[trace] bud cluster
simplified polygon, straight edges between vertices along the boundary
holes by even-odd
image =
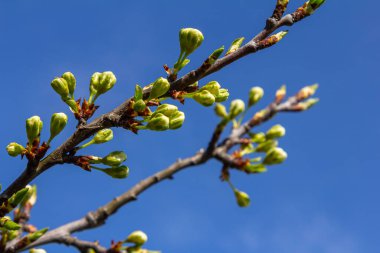
[[[221,88],[221,85],[216,81],[211,81],[201,88],[195,92],[186,94],[185,97],[192,98],[197,102],[202,105],[207,107],[212,105],[216,102],[223,102],[227,100],[229,96],[229,93],[227,89]]]
[[[89,156],[89,163],[92,164],[102,164],[107,166],[111,166],[108,168],[101,168],[94,166],[90,166],[90,168],[101,171],[105,173],[113,178],[122,179],[128,177],[129,173],[129,168],[126,166],[121,164],[126,161],[127,157],[127,155],[122,151],[113,151],[106,156],[102,158],[101,157]]]
[[[70,108],[73,112],[78,112],[77,104],[74,97],[74,93],[76,86],[76,80],[74,75],[70,72],[66,72],[60,77],[55,78],[51,83],[52,88],[54,89],[57,94],[59,94],[63,102],[65,102]]]
[[[155,112],[148,117],[147,117],[146,121],[148,122],[146,126],[139,126],[139,129],[149,129],[155,131],[164,131],[170,129],[172,130],[177,129],[181,127],[185,119],[185,114],[182,112],[178,110],[178,107],[170,104],[163,104],[158,106]]]
[[[117,80],[114,74],[111,71],[107,71],[102,73],[98,72],[95,72],[92,76],[90,82],[90,88],[89,86],[90,92],[89,103],[90,105],[94,103],[97,98],[101,95],[107,92],[111,89],[112,89]]]

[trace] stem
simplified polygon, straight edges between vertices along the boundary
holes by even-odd
[[[77,149],[82,149],[87,147],[95,143],[94,139],[92,139],[92,140],[84,144]]]

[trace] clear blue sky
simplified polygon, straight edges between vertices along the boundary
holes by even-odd
[[[318,82],[321,87],[317,95],[321,98],[321,103],[308,112],[300,114],[285,114],[275,118],[273,123],[281,122],[287,129],[287,135],[280,144],[289,153],[289,159],[283,165],[272,168],[268,173],[256,176],[233,174],[235,185],[251,194],[253,204],[247,209],[238,208],[228,187],[218,180],[220,164],[214,162],[186,171],[175,177],[174,181],[163,183],[145,193],[140,200],[122,209],[101,228],[76,235],[87,240],[99,239],[106,246],[111,239],[120,240],[133,230],[142,229],[151,237],[147,247],[169,253],[215,252],[226,253],[238,252],[283,253],[365,253],[379,252],[379,166],[380,158],[378,144],[380,135],[379,102],[379,35],[377,27],[379,3],[364,0],[360,1],[329,1],[313,16],[291,28],[289,34],[279,45],[242,60],[207,79],[218,81],[230,90],[231,98],[244,97],[251,86],[260,85],[264,87],[267,95],[259,107],[269,102],[277,88],[285,83],[291,93],[306,85]],[[25,119],[38,113],[46,123],[43,137],[48,138],[47,128],[51,113],[68,110],[49,86],[51,79],[67,71],[73,71],[78,81],[77,96],[88,96],[88,81],[93,72],[112,70],[119,80],[113,90],[98,100],[101,106],[97,115],[107,112],[131,95],[136,83],[145,84],[164,74],[161,65],[173,63],[178,55],[177,31],[183,27],[195,27],[204,32],[205,42],[193,56],[190,68],[195,67],[213,50],[241,36],[251,37],[262,28],[266,17],[271,14],[275,1],[240,0],[230,1],[123,1],[119,0],[63,1],[20,1],[0,0],[0,55],[2,130],[0,146],[5,147],[10,141],[25,142]],[[130,178],[121,181],[114,180],[95,172],[90,174],[73,166],[58,166],[35,180],[39,187],[39,202],[33,211],[32,222],[39,227],[54,227],[80,217],[127,189],[139,180],[168,165],[179,157],[188,157],[205,145],[217,120],[212,111],[189,101],[182,109],[187,113],[186,124],[180,130],[161,133],[142,132],[137,136],[119,129],[115,130],[116,137],[112,142],[87,149],[87,154],[104,155],[113,150],[125,150],[129,156],[127,164],[131,169]],[[23,170],[26,161],[10,158],[3,149],[1,156],[0,182],[6,186]],[[53,148],[70,135],[75,125],[75,120],[70,116],[70,125],[53,143]],[[56,245],[45,247],[51,252],[75,252],[74,249]],[[293,10],[304,2],[293,0],[289,9]]]

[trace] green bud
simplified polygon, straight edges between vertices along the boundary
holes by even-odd
[[[8,210],[10,211],[23,201],[24,197],[28,195],[27,194],[29,190],[28,188],[23,188],[12,195],[8,200]]]
[[[245,110],[245,103],[240,99],[236,99],[231,102],[230,107],[229,115],[230,119],[234,119],[235,118]]]
[[[246,166],[245,165],[244,169],[246,172],[251,173],[263,173],[267,171],[266,167],[262,164],[250,164]]]
[[[211,65],[215,63],[215,62],[220,56],[223,52],[224,50],[224,46],[220,47],[220,48],[215,50],[208,58],[208,63]]]
[[[146,127],[151,130],[156,131],[164,131],[169,129],[170,123],[169,117],[168,117],[161,113],[158,113],[153,116],[155,117],[151,117]]]
[[[245,38],[243,37],[239,38],[238,38],[233,41],[229,49],[226,54],[227,55],[232,53],[236,51],[242,44]]]
[[[50,125],[50,137],[48,141],[48,143],[50,143],[52,139],[56,137],[65,127],[67,123],[68,119],[67,115],[64,113],[54,113],[51,118]]]
[[[140,245],[140,246],[146,243],[148,239],[148,236],[142,231],[134,231],[129,235],[125,241],[125,242],[132,243],[137,244],[135,245]]]
[[[303,100],[308,98],[315,94],[315,93],[318,88],[318,84],[314,84],[314,85],[307,86],[303,88],[298,92],[297,97],[298,100]]]
[[[259,144],[258,145],[255,150],[257,152],[262,152],[266,153],[267,152],[271,149],[275,147],[277,147],[278,143],[276,140],[273,140],[269,139],[271,140],[266,140],[266,141]]]
[[[138,112],[142,112],[146,109],[146,105],[144,101],[141,99],[139,100],[137,100],[133,105],[133,107],[134,111]]]
[[[51,83],[52,88],[63,98],[69,97],[70,92],[69,87],[67,82],[64,78],[60,78],[58,77],[54,79],[53,80]]]
[[[113,131],[110,129],[103,129],[99,131],[98,131],[94,137],[93,139],[95,144],[99,144],[107,142],[113,139]]]
[[[90,96],[89,100],[90,104],[91,104],[101,95],[105,93],[111,89],[113,87],[117,80],[114,74],[111,71],[107,71],[102,73],[97,72],[92,75],[90,83]]]
[[[37,240],[45,234],[48,230],[48,228],[43,228],[45,229],[42,229],[33,233],[31,233],[26,236],[29,240],[31,243]]]
[[[39,116],[34,116],[26,120],[26,127],[27,137],[30,145],[35,141],[33,140],[38,140],[39,142],[39,137],[43,126],[43,122],[41,120]]]
[[[217,116],[221,117],[222,118],[227,118],[228,116],[226,109],[227,108],[223,105],[219,103],[217,103],[214,109],[215,112]]]
[[[22,154],[25,149],[23,146],[15,142],[13,142],[9,144],[8,145],[6,148],[7,151],[10,156],[15,157],[21,154]]]
[[[135,101],[141,100],[143,97],[143,90],[141,86],[137,85],[135,87],[135,92],[134,97]]]
[[[154,99],[162,96],[167,93],[167,92],[170,88],[170,84],[168,80],[162,77],[159,77],[153,84],[152,89],[150,93],[149,100],[152,99]]]
[[[66,99],[62,99],[69,107],[72,112],[77,113],[78,111],[78,105],[76,101],[72,98],[64,98]]]
[[[8,237],[7,235],[7,240],[10,241],[11,241],[16,238],[20,236],[21,232],[18,230],[9,230],[11,231],[7,231]]]
[[[0,218],[0,228],[4,228],[8,230],[18,230],[22,227],[21,226],[13,221],[8,217],[4,217]]]
[[[170,116],[169,121],[169,128],[173,130],[181,127],[185,119],[185,115],[184,113],[180,111],[176,111],[175,113]]]
[[[27,194],[25,196],[22,200],[20,204],[21,207],[25,206],[27,204],[34,206],[37,200],[37,187],[36,185],[30,186],[32,185],[27,185],[26,187],[28,190]]]
[[[48,253],[43,249],[32,249],[28,252],[31,253]]]
[[[92,76],[90,82],[90,95],[89,102],[90,104],[93,103],[93,100],[97,92],[99,84],[101,73],[99,72],[95,72]]]
[[[126,154],[124,152],[120,151],[115,151],[113,152],[112,152],[103,158],[101,161],[104,164],[113,167],[120,166],[127,158]]]
[[[251,141],[255,143],[262,143],[266,141],[266,135],[263,133],[262,132],[258,133],[249,135],[251,136]]]
[[[163,114],[168,117],[170,117],[175,113],[178,111],[178,107],[174,105],[168,104],[161,104],[163,105],[159,105],[156,110],[152,115],[151,117],[153,117],[157,114],[159,113]]]
[[[260,101],[264,94],[264,90],[260,87],[255,86],[257,87],[252,87],[249,92],[249,99],[248,106],[250,107],[254,105],[258,102]]]
[[[244,192],[240,191],[236,189],[234,192],[237,203],[240,207],[248,207],[250,204],[250,198],[248,194]]]
[[[106,169],[93,167],[92,168],[103,172],[112,177],[113,178],[119,179],[123,179],[127,177],[128,177],[129,173],[129,169],[127,166],[121,165],[123,166],[107,168]]]
[[[180,30],[179,35],[181,54],[189,55],[199,47],[202,43],[204,39],[204,37],[202,33],[198,30],[193,28],[184,28]]]
[[[284,136],[286,132],[286,130],[282,125],[278,124],[274,126],[267,131],[266,136],[267,139],[276,139]]]
[[[223,89],[223,88],[219,90],[219,94],[215,97],[215,101],[218,102],[223,102],[227,100],[229,96],[229,93],[227,89]]]
[[[203,91],[195,93],[193,97],[194,100],[204,106],[210,106],[214,104],[215,102],[215,96],[212,94],[207,90],[203,90]]]
[[[76,86],[76,80],[74,75],[70,72],[65,72],[62,76],[62,78],[66,80],[68,86],[69,92],[70,97],[74,98],[74,93]]]
[[[208,83],[199,90],[200,91],[206,90],[210,92],[215,97],[219,95],[219,91],[221,87],[219,83],[216,81],[212,81]]]
[[[270,165],[279,164],[283,162],[287,157],[287,153],[281,148],[275,147],[277,148],[273,148],[267,152],[267,154],[263,161],[263,164]]]
[[[311,0],[307,2],[306,3],[306,7],[305,9],[307,14],[310,15],[314,13],[325,1],[326,0]]]
[[[304,111],[309,109],[317,103],[319,102],[319,99],[317,98],[311,98],[303,102],[298,103],[297,107],[299,108],[297,109]]]

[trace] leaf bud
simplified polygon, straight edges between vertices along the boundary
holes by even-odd
[[[215,102],[215,96],[212,94],[207,90],[203,90],[203,91],[195,93],[193,97],[194,100],[204,106],[210,106],[214,104]]]
[[[64,113],[54,113],[51,118],[50,125],[50,137],[48,143],[50,143],[52,139],[56,137],[65,127],[67,123],[68,119],[67,115]]]
[[[275,100],[277,103],[281,102],[286,95],[286,85],[283,85],[280,87],[281,88],[276,91]]]
[[[202,32],[196,29],[192,28],[184,28],[180,30],[179,35],[181,54],[185,54],[185,56],[189,55],[197,49],[202,43],[204,39]]]
[[[44,229],[39,230],[33,233],[28,234],[26,237],[28,238],[31,243],[37,240],[45,234],[48,230],[48,228],[44,228]]]
[[[208,58],[208,63],[211,65],[215,63],[215,62],[220,56],[223,52],[224,50],[224,46],[223,46],[219,48],[214,51]]]
[[[326,0],[311,0],[305,3],[306,5],[305,12],[306,10],[307,15],[310,15],[314,13],[325,1]]]
[[[21,226],[15,222],[13,221],[8,217],[3,217],[1,218],[0,219],[0,228],[5,228],[7,230],[17,230],[21,228]]]
[[[267,171],[266,167],[262,164],[250,164],[244,167],[244,171],[246,171],[248,173],[263,173]]]
[[[148,239],[148,236],[142,231],[134,231],[129,235],[125,241],[125,242],[132,243],[137,244],[135,245],[140,245],[140,246],[146,243]]]
[[[8,200],[8,210],[10,211],[23,201],[23,200],[27,194],[29,190],[28,188],[23,188],[12,195]]]
[[[238,49],[239,49],[243,42],[245,38],[243,37],[239,38],[238,38],[233,41],[229,49],[226,54],[226,55],[230,54],[234,52]]]
[[[282,125],[278,124],[269,129],[266,133],[266,138],[269,139],[276,139],[284,136],[286,132],[286,130]]]
[[[182,126],[185,119],[185,115],[184,113],[180,111],[176,111],[175,113],[170,116],[169,121],[169,128],[173,130],[176,129],[180,128]]]
[[[231,102],[230,107],[229,115],[230,119],[234,119],[235,118],[245,110],[245,103],[240,99],[236,99]]]
[[[9,144],[8,145],[6,148],[7,151],[10,156],[15,157],[21,154],[22,154],[25,149],[23,146],[15,142],[13,142]]]
[[[260,87],[256,86],[257,87],[252,87],[249,92],[249,99],[248,106],[250,107],[254,105],[261,100],[264,94],[264,90]]]
[[[319,102],[319,99],[317,98],[311,98],[303,102],[301,102],[296,105],[297,109],[301,110],[302,111],[308,110],[309,109],[317,103]]]
[[[167,93],[167,92],[170,88],[170,84],[168,80],[162,77],[159,77],[153,84],[152,89],[149,96],[149,100],[152,99],[154,99],[162,96]]]
[[[297,97],[298,100],[303,100],[308,98],[315,94],[315,93],[318,88],[318,84],[314,84],[314,85],[307,86],[303,88],[298,92]]]
[[[268,151],[266,156],[263,161],[263,164],[270,165],[279,164],[283,162],[287,157],[287,153],[281,148],[275,147]]]
[[[33,206],[34,206],[37,200],[37,187],[36,185],[30,186],[32,185],[27,185],[26,187],[28,190],[27,194],[25,196],[20,204],[20,206],[24,206],[28,204],[28,205]]]
[[[151,117],[147,125],[147,128],[154,131],[164,131],[169,129],[170,123],[169,117],[168,117],[161,113],[158,113]]]
[[[229,94],[228,89],[221,88],[219,91],[219,94],[215,97],[215,101],[218,102],[223,102],[227,100],[229,96]]]
[[[248,207],[250,204],[250,198],[248,194],[244,192],[240,191],[236,189],[235,188],[234,192],[237,203],[240,207]]]
[[[113,152],[112,152],[103,158],[102,158],[101,162],[106,165],[113,167],[119,166],[127,159],[127,155],[122,151],[115,151]]]
[[[67,82],[64,78],[60,78],[58,77],[54,79],[53,80],[51,83],[52,88],[56,91],[55,92],[59,94],[62,98],[66,98],[69,97],[70,91],[69,92],[69,87]]]
[[[217,103],[214,109],[215,112],[217,116],[221,117],[222,118],[227,118],[228,116],[226,109],[227,108],[223,105],[219,103]]]
[[[76,86],[76,80],[74,75],[70,72],[65,72],[61,77],[66,80],[68,86],[69,92],[70,97],[74,98],[74,93]]]
[[[39,140],[39,137],[43,126],[43,122],[41,120],[39,116],[33,116],[26,120],[26,127],[27,137],[30,145],[32,145],[35,140]]]

